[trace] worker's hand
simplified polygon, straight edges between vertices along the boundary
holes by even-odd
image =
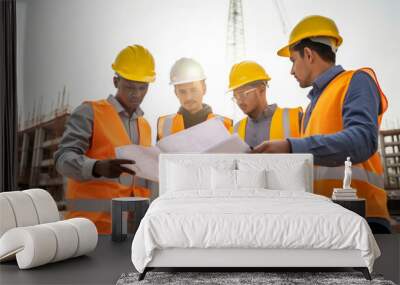
[[[134,171],[122,165],[125,164],[135,164],[135,161],[126,159],[111,159],[107,160],[98,160],[94,165],[93,170],[93,174],[96,178],[97,177],[117,178],[124,172],[125,172],[132,175],[136,175]]]
[[[291,151],[291,146],[288,140],[277,140],[275,141],[265,141],[257,146],[250,152],[252,153],[290,153]]]

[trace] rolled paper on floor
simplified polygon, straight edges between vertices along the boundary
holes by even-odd
[[[56,262],[85,254],[95,249],[98,239],[98,234],[95,226],[93,222],[84,218],[75,218],[73,219],[26,227],[19,227],[8,230],[0,239],[0,261],[5,261],[16,258],[20,269],[27,269],[43,265],[52,262]]]
[[[57,251],[57,240],[53,231],[49,228],[45,227],[42,225],[35,225],[37,226],[22,227],[11,229],[4,234],[0,240],[0,260],[4,259],[8,259],[15,254],[18,265],[20,269],[27,269],[39,266],[51,262],[54,258]]]
[[[58,209],[56,204],[50,193],[42,189],[29,189],[22,192],[29,195],[33,202],[36,209],[37,215],[38,215],[39,223],[40,224],[55,222],[60,220],[59,215]]]
[[[74,256],[74,257],[82,255],[87,253],[95,249],[97,245],[98,239],[98,233],[96,227],[93,222],[88,219],[82,218],[74,218],[63,221],[69,223],[75,227],[77,231],[78,235],[78,248]]]
[[[57,247],[55,256],[51,262],[55,262],[70,258],[74,256],[78,248],[78,234],[76,230],[73,225],[64,221],[60,221],[58,222],[43,224],[43,227],[46,227],[52,230],[56,237],[57,241]]]
[[[59,215],[56,203],[47,191],[40,189],[30,189],[23,191],[17,191],[0,193],[0,262],[17,258],[19,269],[26,269],[82,255],[94,250],[97,245],[98,237],[97,229],[92,221],[84,218],[76,218],[68,220],[59,221]]]
[[[39,224],[38,215],[36,209],[32,200],[28,194],[21,191],[13,191],[9,192],[4,192],[0,194],[9,201],[14,213],[17,227],[23,227],[35,225]]]
[[[0,238],[6,232],[11,229],[16,227],[16,221],[14,213],[10,203],[7,198],[6,198],[1,195],[0,196]]]

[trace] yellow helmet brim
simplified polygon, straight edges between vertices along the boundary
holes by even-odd
[[[131,74],[123,72],[124,71],[118,70],[118,68],[114,65],[116,64],[112,64],[112,69],[119,75],[123,78],[127,80],[142,82],[150,83],[154,82],[156,77],[154,73],[154,76],[136,74],[136,75]]]
[[[289,47],[291,46],[287,45],[282,48],[277,51],[278,56],[285,57],[290,57],[290,51]]]

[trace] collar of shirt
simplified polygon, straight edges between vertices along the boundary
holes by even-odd
[[[315,79],[312,86],[313,86],[308,95],[308,98],[311,99],[315,96],[321,94],[323,90],[328,84],[330,82],[340,73],[344,71],[343,67],[339,65],[335,65],[327,70]]]
[[[185,116],[193,116],[191,117],[201,116],[202,114],[206,114],[206,116],[210,113],[212,113],[212,108],[208,105],[204,103],[202,105],[202,109],[196,113],[194,114],[189,113],[188,111],[181,106],[178,111],[177,113],[181,114]]]
[[[264,110],[258,117],[254,119],[250,117],[249,118],[252,122],[257,123],[260,121],[264,120],[262,119],[267,119],[273,116],[274,113],[277,107],[277,104],[270,104],[272,105],[267,105],[267,106]]]
[[[109,96],[107,99],[107,101],[111,103],[118,113],[119,114],[121,114],[121,112],[124,116],[129,117],[129,115],[128,113],[120,103],[113,95],[109,95]],[[132,120],[134,120],[138,118],[139,117],[144,115],[144,113],[140,107],[139,106],[129,119]]]
[[[203,122],[207,120],[208,116],[212,111],[211,107],[206,104],[202,104],[202,109],[194,114],[189,113],[189,112],[182,107],[181,106],[178,112],[178,113],[182,115],[183,117],[184,122],[184,126],[185,128],[189,128],[193,126]]]

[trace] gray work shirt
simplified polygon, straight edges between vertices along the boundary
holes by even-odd
[[[67,122],[59,147],[54,156],[57,171],[64,176],[80,181],[95,180],[100,180],[105,178],[95,178],[92,173],[94,163],[98,160],[87,157],[85,154],[90,147],[92,138],[94,114],[91,103],[83,103],[74,110]],[[107,99],[116,110],[126,130],[129,137],[134,144],[138,144],[139,140],[138,133],[137,118],[143,115],[143,111],[138,107],[136,111],[130,116],[114,96],[110,95]],[[132,179],[132,175],[124,175],[114,180],[117,182],[126,185],[131,185]]]
[[[277,106],[276,104],[267,105],[267,106],[264,110],[258,117],[259,118],[254,118],[248,117],[247,122],[246,128],[245,141],[249,146],[254,147],[267,140],[269,140],[270,136],[270,130],[271,126],[272,118],[276,110]],[[240,122],[238,122],[233,129],[237,132]]]

